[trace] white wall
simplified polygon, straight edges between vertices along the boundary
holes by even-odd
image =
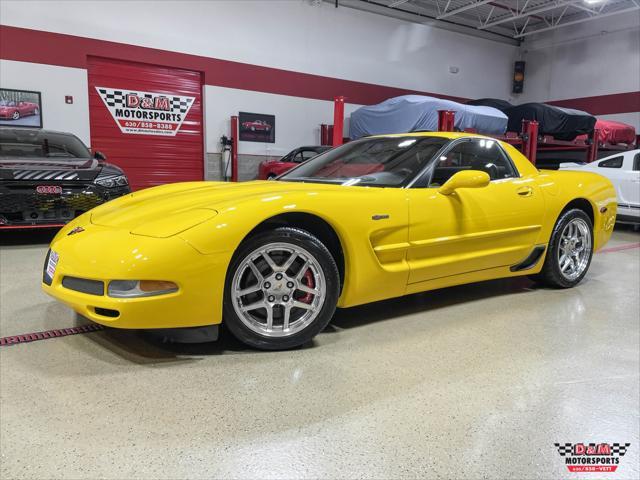
[[[516,47],[343,7],[336,8],[325,2],[315,5],[308,0],[202,1],[132,1],[122,2],[89,0],[81,1],[31,1],[1,0],[0,5],[0,20],[3,24],[133,44],[339,78],[467,97],[503,94],[508,92]],[[448,65],[458,65],[461,72],[454,76],[448,73]]]
[[[90,140],[87,71],[80,69],[12,61],[0,60],[0,87],[7,88],[41,91],[43,128],[72,132],[88,145]],[[73,104],[65,104],[65,95],[73,95]]]
[[[206,56],[356,81],[464,97],[505,97],[509,93],[512,69],[518,48],[500,43],[342,7],[337,9],[324,2],[316,5],[306,0],[276,1],[128,1],[25,1],[3,0],[0,4],[0,21],[5,25],[69,34]],[[266,155],[283,153],[301,144],[318,142],[318,128],[321,123],[332,123],[333,103],[286,96],[207,86],[205,94],[207,152],[219,151],[219,136],[228,133],[228,118],[239,111],[276,114],[277,143],[273,145],[242,142],[240,153]],[[65,73],[50,78],[41,67],[12,65],[18,61],[0,65],[9,72],[1,77],[3,86],[21,88],[28,83],[30,88],[43,91],[45,99],[60,92],[86,98],[86,75],[69,83]],[[79,117],[70,110],[56,110],[56,117],[50,117],[49,107],[43,105],[45,127],[73,131],[88,140],[86,128],[80,125],[79,118],[89,120],[86,110]],[[21,70],[38,73],[23,82]],[[449,66],[459,66],[459,74],[449,74]],[[345,108],[347,114],[357,106],[348,104]]]
[[[640,89],[640,10],[629,14],[612,16],[559,29],[537,37],[533,36],[522,45],[523,59],[527,61],[526,70],[525,90],[517,102],[559,100],[637,91]],[[640,132],[640,112],[609,115],[601,117],[633,124]]]

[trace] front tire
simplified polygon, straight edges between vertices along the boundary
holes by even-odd
[[[18,120],[20,118],[20,114],[19,111],[15,110],[12,116],[13,121],[14,120]]]
[[[260,233],[243,242],[234,255],[227,273],[224,296],[223,316],[225,325],[238,340],[252,347],[267,350],[280,350],[293,348],[307,343],[326,327],[334,314],[339,294],[340,280],[337,265],[330,252],[319,239],[304,230],[288,227],[282,227],[271,231]]]
[[[554,227],[548,247],[543,267],[540,273],[532,277],[536,281],[554,288],[570,288],[578,284],[585,276],[591,263],[593,252],[593,226],[589,217],[581,209],[572,209],[563,213],[559,218]]]

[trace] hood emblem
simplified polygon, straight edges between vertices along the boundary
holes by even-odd
[[[74,228],[67,234],[68,236],[83,232],[84,230],[84,228],[79,226]]]

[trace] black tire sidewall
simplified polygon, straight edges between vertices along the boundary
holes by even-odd
[[[570,288],[578,284],[584,277],[588,271],[593,257],[594,245],[593,225],[591,220],[585,212],[579,209],[572,209],[563,213],[557,221],[552,233],[542,274],[547,283],[559,288]],[[568,223],[575,218],[579,218],[586,222],[589,228],[589,233],[591,236],[591,247],[588,262],[583,272],[575,280],[569,280],[561,273],[559,263],[557,260],[559,245],[561,238],[561,234]]]
[[[340,280],[337,266],[330,252],[319,239],[304,230],[288,227],[282,227],[266,232],[260,233],[244,241],[237,249],[231,261],[226,276],[223,307],[223,323],[236,338],[247,345],[260,349],[269,350],[282,350],[297,347],[308,342],[325,328],[334,314],[340,291]],[[301,331],[289,337],[270,337],[258,334],[246,326],[238,316],[234,309],[231,294],[231,286],[235,272],[247,255],[258,248],[265,245],[279,242],[289,243],[303,248],[313,255],[322,269],[326,284],[326,295],[322,308],[312,323]]]

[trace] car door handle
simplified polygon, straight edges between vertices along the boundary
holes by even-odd
[[[521,196],[531,196],[533,192],[533,190],[531,187],[527,186],[523,187],[521,187],[516,190],[517,194]]]

